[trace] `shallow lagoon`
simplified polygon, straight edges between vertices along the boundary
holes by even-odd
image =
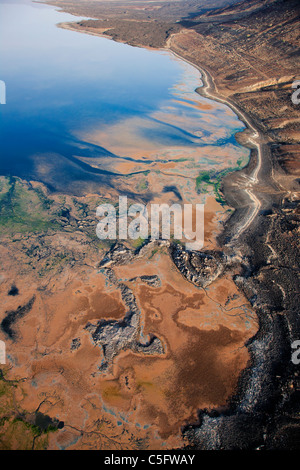
[[[181,161],[180,170],[190,176],[197,176],[197,171],[207,167],[233,167],[238,160],[247,161],[248,151],[236,143],[234,134],[245,126],[228,107],[201,97],[194,91],[201,83],[201,76],[197,69],[178,59],[166,51],[153,51],[121,44],[107,39],[58,28],[57,23],[79,20],[78,18],[58,11],[53,7],[20,0],[16,2],[0,0],[0,55],[1,71],[0,79],[5,81],[7,90],[6,105],[1,105],[0,156],[0,173],[44,182],[50,189],[84,194],[87,188],[95,190],[102,181],[111,184],[111,175],[143,171],[152,164],[159,162]],[[182,162],[186,157],[191,164],[185,166]]]

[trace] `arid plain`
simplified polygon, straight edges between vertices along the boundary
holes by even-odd
[[[190,445],[201,448],[293,447],[297,425],[295,402],[298,374],[290,359],[290,344],[299,331],[296,311],[298,230],[299,110],[290,102],[291,84],[296,78],[297,2],[254,1],[223,7],[223,2],[212,2],[208,12],[200,2],[49,2],[71,13],[95,19],[61,26],[92,34],[107,35],[116,40],[143,47],[167,48],[200,68],[204,85],[197,93],[225,104],[237,113],[247,128],[236,136],[246,152],[222,148],[213,156],[220,161],[220,177],[196,179],[210,168],[195,165],[199,158],[209,158],[209,147],[187,157],[182,148],[161,151],[145,141],[138,141],[129,134],[141,123],[126,122],[122,127],[97,130],[80,137],[92,143],[103,143],[111,152],[130,154],[131,161],[107,159],[105,164],[119,174],[116,184],[80,197],[67,194],[52,194],[43,184],[5,177],[0,180],[1,202],[7,204],[1,222],[1,338],[7,342],[8,364],[1,367],[1,428],[0,441],[2,448],[133,449],[172,449]],[[118,194],[132,193],[133,187],[142,201],[174,203],[205,202],[205,245],[202,258],[186,253],[180,243],[134,241],[115,245],[98,240],[95,234],[95,208],[100,202],[117,201]],[[115,349],[112,353],[101,334],[112,325],[118,331],[112,338]],[[189,104],[209,112],[211,104],[197,100]],[[285,45],[277,47],[279,33]],[[249,149],[252,156],[245,168],[247,156]],[[97,167],[97,161],[84,161]],[[278,77],[277,60],[281,69]]]

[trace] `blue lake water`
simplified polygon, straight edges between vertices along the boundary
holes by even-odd
[[[85,193],[85,182],[96,185],[104,181],[109,185],[112,178],[111,174],[118,173],[116,166],[108,163],[121,158],[130,161],[133,147],[164,149],[171,148],[190,151],[206,147],[227,146],[229,150],[234,148],[245,156],[247,151],[239,147],[234,138],[235,132],[244,129],[244,125],[228,107],[214,103],[213,109],[203,110],[189,105],[195,100],[210,101],[195,95],[194,90],[200,83],[200,75],[197,70],[164,51],[153,51],[129,46],[106,39],[58,28],[56,23],[79,20],[75,17],[61,12],[50,6],[32,3],[28,0],[0,0],[0,79],[6,83],[6,104],[0,106],[0,174],[19,176],[23,178],[40,180],[54,190]],[[98,160],[98,166],[91,166],[89,161],[94,158]],[[98,134],[97,140],[85,136]],[[118,133],[119,141],[115,142]]]

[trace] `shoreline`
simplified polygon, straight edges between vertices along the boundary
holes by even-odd
[[[274,163],[271,146],[274,142],[266,135],[261,133],[259,123],[239,109],[238,105],[230,99],[219,94],[213,78],[207,70],[187,60],[171,49],[178,57],[199,69],[202,75],[203,85],[196,90],[201,95],[224,103],[234,111],[252,133],[247,142],[241,144],[250,149],[250,159],[245,167],[231,173],[223,178],[223,193],[226,201],[234,210],[233,214],[225,223],[222,234],[219,238],[220,245],[238,251],[238,257],[247,259],[243,274],[235,280],[237,286],[249,298],[258,319],[259,329],[246,345],[250,355],[249,365],[242,371],[235,393],[229,401],[225,412],[219,411],[199,410],[198,422],[183,427],[182,431],[193,449],[215,450],[234,448],[231,443],[239,441],[239,433],[242,427],[256,423],[257,433],[244,432],[245,441],[241,440],[246,448],[253,446],[258,449],[267,447],[269,437],[280,428],[282,397],[289,386],[288,396],[293,395],[295,369],[290,359],[291,349],[297,329],[297,321],[289,307],[289,301],[284,308],[280,304],[274,308],[272,297],[276,292],[276,284],[272,286],[275,280],[266,280],[258,287],[251,278],[256,269],[255,262],[262,268],[270,263],[270,258],[281,259],[270,243],[270,238],[275,236],[273,222],[266,221],[263,212],[274,214],[273,208],[276,201],[281,211],[285,204],[285,198],[287,194],[274,178]],[[243,215],[245,208],[244,202],[240,203],[238,199],[244,192],[253,203],[250,214]],[[266,237],[266,241],[261,240],[258,244],[258,253],[252,254],[254,239],[262,234]],[[286,410],[292,413],[293,405],[287,401]],[[282,290],[283,302],[286,298],[286,293],[278,283]],[[281,308],[286,311],[286,317],[281,317]],[[270,417],[273,428],[268,429]],[[236,182],[242,178],[243,184]],[[230,203],[231,196],[235,204]],[[276,215],[280,222],[280,213]],[[263,428],[268,430],[264,435]],[[239,227],[238,233],[233,232]],[[270,190],[264,191],[264,186]]]
[[[238,134],[242,134],[251,132],[251,135],[247,135],[247,141],[240,144],[250,150],[249,160],[246,166],[238,170],[230,172],[229,175],[239,174],[244,176],[243,185],[239,185],[239,191],[248,197],[248,209],[251,213],[239,214],[239,209],[235,207],[233,213],[225,222],[220,235],[217,237],[220,239],[225,238],[225,234],[228,229],[232,232],[237,232],[230,237],[230,241],[223,248],[231,253],[236,249],[238,240],[242,235],[255,220],[261,208],[262,204],[256,195],[253,186],[259,183],[259,177],[262,167],[264,152],[264,148],[262,144],[259,140],[263,140],[257,127],[250,117],[245,114],[235,103],[219,94],[216,88],[214,80],[210,73],[202,67],[193,63],[180,55],[172,49],[170,44],[172,37],[170,37],[166,47],[157,49],[149,48],[149,49],[158,51],[167,52],[175,58],[188,64],[199,71],[201,75],[202,86],[195,89],[195,92],[204,97],[223,104],[229,107],[245,125],[245,129]],[[235,414],[235,403],[243,400],[247,393],[251,392],[251,380],[248,381],[246,377],[251,376],[256,367],[257,359],[252,346],[260,335],[264,335],[264,327],[258,314],[259,328],[253,337],[245,344],[250,356],[249,364],[241,372],[237,386],[233,394],[229,399],[227,407],[229,414]],[[209,416],[209,412],[200,408],[198,411],[199,421],[182,426],[182,432],[191,442],[195,439],[194,435],[195,430],[200,429],[203,416]],[[58,27],[76,32],[100,37],[136,47],[147,48],[142,45],[132,45],[122,41],[118,41],[102,33],[93,32],[82,29],[73,28],[70,24],[59,24]],[[225,199],[229,206],[232,207],[228,200],[228,194],[224,194]],[[222,181],[228,177],[227,174]],[[221,249],[222,244],[218,243]],[[229,187],[226,192],[230,191]]]
[[[195,64],[181,56],[176,52],[172,50],[168,43],[166,49],[167,50],[180,60],[182,60],[200,71],[203,85],[195,90],[199,95],[221,103],[229,107],[245,125],[246,129],[242,133],[246,132],[249,129],[252,133],[252,137],[248,137],[249,142],[256,148],[255,168],[250,170],[252,174],[245,180],[245,186],[243,190],[249,197],[249,199],[253,201],[254,207],[251,217],[247,216],[245,222],[238,230],[236,235],[232,238],[232,242],[237,240],[240,235],[252,224],[261,207],[261,203],[252,190],[252,184],[258,184],[259,180],[258,176],[262,166],[263,152],[261,143],[257,142],[257,139],[262,139],[258,131],[251,122],[250,118],[243,113],[232,101],[223,97],[218,93],[212,76],[201,66]],[[254,148],[241,142],[241,145],[250,150],[249,161],[246,166],[238,170],[230,172],[230,174],[242,171],[251,166],[254,155],[253,154]],[[210,89],[211,90],[216,93],[211,93]]]
[[[289,355],[289,346],[293,340],[293,329],[295,321],[292,317],[284,320],[280,317],[280,313],[275,315],[254,299],[251,303],[258,319],[258,331],[245,345],[249,351],[250,359],[246,368],[241,372],[235,392],[229,400],[225,413],[221,411],[199,410],[198,415],[198,421],[183,427],[182,431],[193,449],[201,449],[204,441],[204,450],[221,450],[220,440],[227,441],[224,432],[228,431],[232,442],[239,439],[234,437],[234,433],[240,431],[240,427],[245,425],[244,419],[251,426],[254,419],[257,426],[262,428],[267,425],[270,408],[274,410],[274,424],[280,416],[278,412],[278,395],[292,379],[293,375],[293,367],[290,362]],[[234,206],[234,212],[225,222],[222,233],[218,240],[221,247],[229,247],[231,252],[238,251],[238,257],[248,256],[249,241],[259,233],[259,214],[263,209],[268,210],[273,206],[267,197],[259,199],[259,191],[260,177],[262,173],[271,187],[277,186],[277,194],[282,194],[282,189],[277,184],[273,177],[274,165],[271,159],[271,152],[268,146],[270,140],[259,132],[259,124],[244,112],[230,99],[219,94],[213,77],[208,71],[201,66],[195,64],[171,49],[170,44],[172,37],[168,42],[168,50],[181,60],[185,61],[200,71],[203,85],[195,91],[203,96],[225,104],[231,108],[246,126],[244,132],[251,131],[248,141],[241,144],[250,149],[249,163],[244,167],[228,174],[233,178],[243,177],[243,184],[236,185],[236,181],[230,181],[223,190],[225,200],[232,207],[230,200],[234,185],[238,186],[237,193],[242,197],[244,192],[253,203],[250,213],[243,215],[244,204]],[[249,258],[250,263],[245,272],[235,284],[244,294],[252,288],[245,281],[253,267]],[[266,245],[273,253],[273,249],[269,242],[270,231],[266,228],[267,240]],[[260,437],[261,442],[266,441],[262,431]],[[229,179],[227,174],[223,179],[223,184]],[[260,293],[262,300],[266,294]],[[268,294],[272,296],[272,288]],[[238,232],[234,232],[238,226]],[[245,233],[248,228],[249,232]]]
[[[100,37],[124,44],[130,45],[132,47],[138,47],[155,51],[167,52],[171,55],[195,68],[200,72],[201,76],[202,85],[195,89],[195,92],[202,96],[225,105],[229,107],[238,117],[244,124],[245,128],[240,134],[250,131],[252,135],[248,136],[248,141],[239,144],[250,150],[249,160],[246,166],[238,170],[230,172],[230,175],[243,172],[244,178],[243,182],[245,186],[240,188],[252,203],[249,206],[250,212],[245,215],[244,220],[238,220],[239,227],[235,235],[230,236],[232,244],[237,241],[240,235],[252,224],[259,212],[262,205],[260,201],[253,190],[253,185],[259,184],[259,176],[262,166],[264,153],[262,142],[263,138],[257,128],[256,123],[248,116],[234,103],[229,99],[224,97],[218,93],[214,80],[210,73],[201,66],[197,65],[180,55],[171,48],[172,35],[168,40],[165,47],[156,49],[142,45],[134,45],[121,41],[117,41],[103,32],[96,32],[87,30],[83,28],[76,28],[71,25],[74,23],[58,23],[57,27],[71,31]],[[226,225],[230,223],[232,216],[226,221]],[[245,173],[250,169],[250,174]],[[252,169],[253,161],[255,166]],[[234,213],[238,210],[235,208]],[[225,233],[226,227],[223,230]],[[226,175],[222,181],[227,177]]]
[[[265,218],[262,212],[270,210],[274,218],[277,212],[271,210],[275,200],[278,204],[279,208],[283,207],[284,193],[275,179],[273,173],[275,166],[270,145],[272,141],[262,132],[259,123],[239,107],[234,100],[221,95],[215,83],[217,77],[201,66],[186,59],[171,48],[171,35],[165,48],[154,48],[141,45],[133,45],[124,41],[119,41],[105,34],[72,27],[72,23],[58,23],[58,27],[72,31],[105,38],[124,44],[167,53],[200,71],[202,85],[194,90],[202,96],[224,104],[230,108],[245,125],[246,129],[236,134],[236,138],[241,145],[250,150],[249,163],[240,169],[232,171],[222,179],[222,191],[227,204],[233,208],[233,214],[226,219],[217,241],[220,248],[227,255],[228,267],[239,264],[242,269],[242,275],[231,277],[238,289],[245,294],[251,304],[259,322],[258,331],[245,344],[250,357],[247,367],[241,371],[236,389],[227,402],[225,411],[217,410],[198,409],[199,419],[181,428],[182,435],[190,442],[189,448],[198,448],[206,445],[212,449],[221,448],[224,443],[234,442],[234,434],[246,445],[257,447],[257,439],[262,448],[273,431],[267,426],[278,425],[279,405],[283,395],[292,392],[287,389],[293,368],[289,356],[289,349],[293,333],[291,329],[296,321],[288,310],[289,303],[282,303],[287,311],[282,314],[280,303],[275,296],[274,304],[276,308],[271,309],[269,298],[276,293],[272,271],[267,272],[270,277],[269,281],[263,278],[256,283],[254,270],[266,268],[271,258],[277,256],[279,265],[275,261],[268,266],[276,270],[285,267],[281,253],[273,242],[277,234],[273,220]],[[248,431],[241,428],[255,426],[256,439],[248,440]],[[283,295],[291,296],[294,283],[288,291],[283,283]],[[273,254],[267,256],[269,249]],[[267,188],[264,193],[264,183]],[[266,431],[267,439],[263,436]],[[240,439],[239,432],[243,435]]]
[[[229,434],[229,443],[227,448],[231,448],[230,442],[238,441],[241,426],[250,425],[255,421],[258,437],[245,430],[245,446],[257,446],[256,442],[264,443],[263,427],[267,426],[270,407],[274,410],[272,420],[276,424],[280,422],[280,413],[278,409],[278,398],[293,376],[293,369],[288,356],[289,347],[292,341],[292,330],[295,321],[293,317],[283,320],[279,313],[273,314],[269,307],[260,304],[265,298],[270,299],[273,294],[273,287],[267,283],[267,293],[260,289],[250,301],[257,315],[259,326],[257,333],[246,343],[250,356],[249,365],[242,371],[235,391],[228,402],[225,413],[217,410],[212,415],[208,410],[198,409],[198,421],[182,427],[182,435],[189,440],[189,446],[194,449],[204,448],[213,450],[220,449],[220,440],[226,442],[226,429]],[[236,282],[238,288],[249,298],[255,293],[255,284],[246,280],[254,268],[249,253],[252,249],[251,241],[260,231],[258,222],[265,224],[263,229],[268,241],[273,227],[260,216],[263,210],[271,210],[273,202],[273,194],[276,194],[281,205],[283,191],[273,178],[274,165],[271,159],[270,140],[261,135],[258,123],[240,109],[233,101],[218,94],[213,78],[208,71],[186,59],[170,48],[170,39],[166,48],[156,50],[167,51],[179,59],[188,63],[200,71],[203,85],[195,90],[200,94],[229,106],[247,127],[243,132],[248,133],[246,141],[241,144],[250,149],[250,157],[247,165],[223,178],[223,193],[228,204],[234,208],[234,212],[226,221],[219,239],[219,245],[230,248],[230,255],[241,264],[243,258],[247,259],[244,272]],[[258,245],[257,262],[264,264],[267,250],[274,250],[267,240],[264,244]],[[263,182],[272,189],[267,193],[259,192],[260,176],[264,178]],[[99,36],[109,39],[104,33]]]
[[[246,166],[234,171],[230,172],[229,175],[244,174],[243,186],[239,186],[239,192],[246,194],[252,204],[250,204],[250,217],[247,213],[240,216],[238,208],[234,208],[233,214],[226,220],[221,232],[217,238],[224,239],[226,231],[234,232],[236,227],[240,226],[235,234],[230,237],[230,241],[224,248],[228,248],[231,253],[237,246],[237,242],[239,238],[252,223],[258,214],[261,207],[261,202],[256,196],[253,191],[253,184],[259,184],[259,175],[262,167],[263,151],[262,143],[256,141],[262,138],[256,126],[252,121],[251,117],[246,115],[235,103],[219,94],[212,76],[207,70],[185,58],[171,48],[172,35],[168,40],[165,47],[156,49],[142,45],[132,45],[122,41],[118,41],[107,35],[87,30],[83,28],[76,28],[72,27],[72,23],[58,23],[57,27],[75,32],[97,36],[134,47],[138,47],[155,51],[167,52],[177,60],[183,61],[200,72],[201,76],[202,86],[196,87],[195,92],[204,97],[223,104],[229,107],[245,125],[245,129],[237,134],[243,134],[250,131],[251,135],[247,137],[248,142],[240,143],[246,148],[250,150],[249,160]],[[251,358],[250,346],[255,340],[256,336],[260,334],[262,326],[259,323],[259,328],[255,336],[250,339],[246,345]],[[251,359],[251,363],[241,373],[241,380],[244,375],[249,373],[255,366],[255,360]],[[244,387],[238,386],[233,396],[245,394]],[[182,428],[198,427],[199,423],[192,424]],[[223,194],[227,203],[228,194]],[[200,414],[205,412],[203,410],[199,410]],[[222,182],[229,176],[227,175],[222,180]],[[228,404],[229,411],[232,405]],[[218,243],[221,249],[222,244]],[[239,219],[237,221],[233,220],[235,218]],[[226,192],[230,191],[229,187]],[[227,204],[232,207],[230,203]]]

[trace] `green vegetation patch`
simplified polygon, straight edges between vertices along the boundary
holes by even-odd
[[[29,232],[40,232],[45,231],[51,228],[57,228],[58,226],[50,211],[53,203],[43,192],[40,188],[34,188],[30,185],[14,177],[0,177],[0,234],[12,233],[10,234]]]
[[[7,371],[0,370],[0,450],[21,450],[42,449],[46,449],[48,445],[48,434],[57,430],[64,426],[56,418],[52,418],[38,411],[29,413],[21,409],[17,403],[16,396],[22,394],[22,380],[7,380]]]
[[[196,179],[196,190],[198,194],[202,193],[203,194],[208,193],[212,189],[214,193],[216,201],[223,205],[226,203],[226,202],[221,191],[222,179],[229,173],[236,171],[240,169],[242,164],[242,159],[237,160],[237,167],[233,168],[229,168],[219,171],[201,171]]]

